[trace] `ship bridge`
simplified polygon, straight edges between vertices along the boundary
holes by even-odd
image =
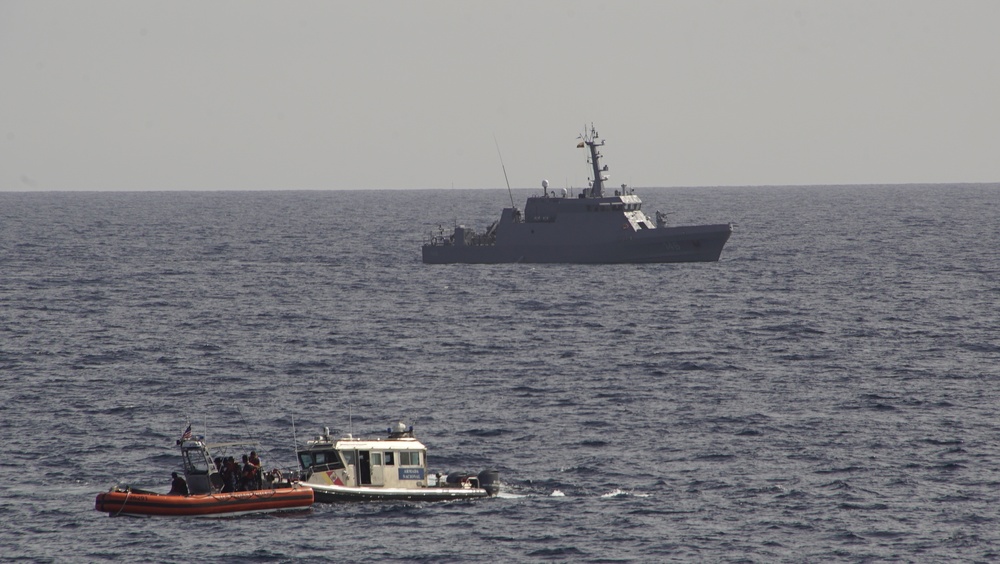
[[[544,223],[567,222],[574,223],[581,221],[589,224],[602,223],[612,220],[619,222],[623,217],[641,229],[640,222],[652,228],[652,221],[641,212],[642,204],[641,199],[633,194],[596,198],[580,197],[576,198],[543,196],[528,198],[523,216],[525,223]]]

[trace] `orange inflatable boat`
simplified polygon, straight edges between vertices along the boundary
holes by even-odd
[[[181,439],[177,441],[183,459],[184,479],[174,473],[174,483],[170,493],[166,494],[120,485],[96,496],[95,509],[113,516],[125,515],[136,516],[232,516],[246,514],[305,509],[311,506],[314,500],[313,489],[283,479],[278,471],[268,473],[266,480],[262,476],[245,491],[232,491],[224,487],[223,479],[210,453],[210,448],[237,446],[245,443],[206,444],[201,436],[193,437],[189,425]]]
[[[117,487],[108,492],[96,495],[95,509],[113,516],[123,515],[140,516],[228,516],[308,508],[314,501],[312,488],[295,486],[294,487],[226,493],[218,493],[187,495],[172,495],[152,492],[126,487]]]

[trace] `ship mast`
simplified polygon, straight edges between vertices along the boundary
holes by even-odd
[[[601,174],[609,169],[606,165],[602,168],[600,165],[599,160],[602,155],[599,153],[597,148],[604,145],[604,141],[599,139],[599,136],[592,123],[589,134],[585,135],[584,142],[589,149],[590,153],[589,161],[592,166],[594,176],[592,182],[590,193],[590,197],[599,198],[603,197],[603,181],[608,178]]]

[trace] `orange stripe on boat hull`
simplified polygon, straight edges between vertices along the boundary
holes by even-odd
[[[95,503],[95,509],[113,515],[123,514],[136,515],[178,516],[223,515],[229,513],[243,513],[266,512],[302,508],[312,505],[314,498],[312,490],[308,488],[265,490],[188,496],[114,491],[98,494]]]

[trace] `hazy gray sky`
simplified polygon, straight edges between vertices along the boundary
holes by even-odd
[[[555,187],[587,185],[588,169],[575,137],[592,121],[608,142],[603,152],[614,184],[642,186],[977,182],[1000,182],[1000,0],[898,0],[414,1],[92,1],[0,0],[0,190],[98,190],[456,188],[504,187],[494,135],[514,188],[536,187],[544,177]]]

